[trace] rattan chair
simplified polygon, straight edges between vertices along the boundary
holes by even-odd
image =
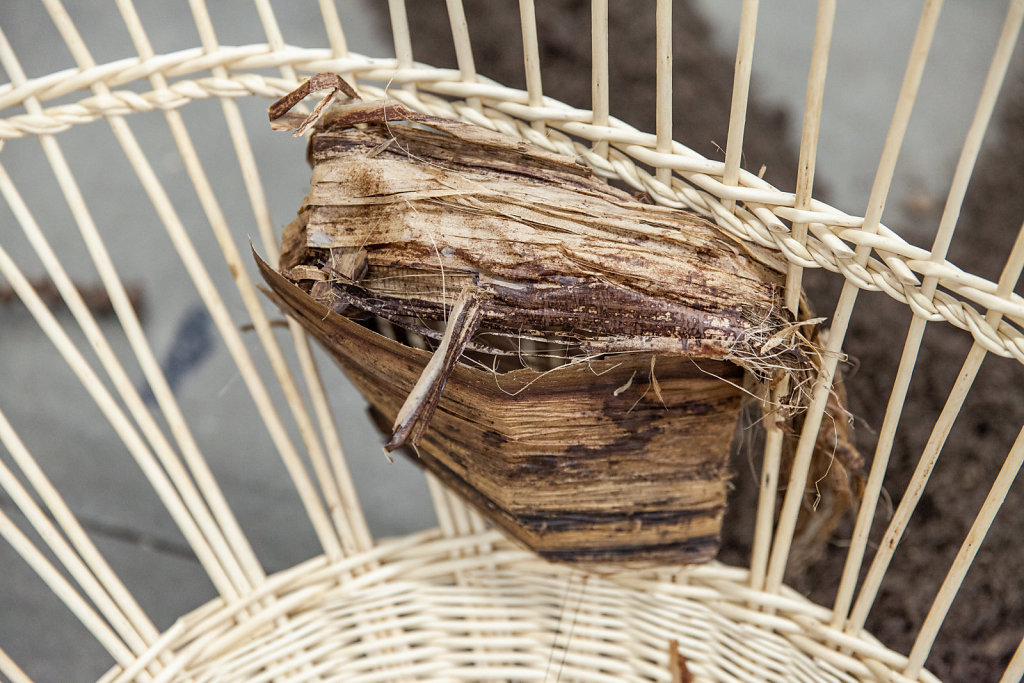
[[[254,3],[265,37],[234,47],[220,44],[209,9],[199,0],[188,5],[199,31],[199,46],[157,52],[147,34],[162,29],[156,12],[144,23],[130,0],[82,13],[83,21],[122,22],[137,54],[99,63],[87,46],[60,0],[43,0],[53,26],[0,26],[0,63],[8,77],[0,92],[0,187],[7,208],[0,226],[0,273],[42,330],[9,326],[0,412],[0,484],[12,504],[0,508],[2,574],[30,567],[114,660],[102,681],[669,680],[685,676],[669,656],[673,642],[692,680],[937,680],[924,667],[934,639],[1024,458],[1024,437],[1006,445],[1007,457],[907,653],[892,651],[863,629],[880,586],[973,379],[989,353],[1024,362],[1024,300],[1013,291],[1024,263],[1024,232],[1019,233],[997,282],[961,270],[945,259],[959,210],[1024,17],[1024,1],[1011,2],[933,243],[912,245],[880,222],[942,3],[926,2],[864,216],[846,214],[812,197],[814,165],[835,1],[820,1],[795,193],[779,191],[740,165],[758,2],[744,0],[725,161],[708,160],[672,138],[671,0],[657,0],[657,126],[653,135],[625,125],[609,112],[607,0],[592,2],[593,102],[590,111],[571,107],[543,90],[533,0],[519,1],[527,89],[518,91],[478,75],[460,0],[447,2],[459,69],[442,69],[414,61],[403,1],[389,2],[395,59],[351,53],[332,0],[319,2],[325,47],[287,45],[268,0]],[[777,250],[789,261],[787,305],[795,309],[804,268],[825,269],[844,283],[837,307],[829,312],[826,364],[815,383],[788,482],[780,482],[781,429],[767,425],[753,547],[747,565],[709,564],[616,574],[592,574],[544,562],[507,540],[436,481],[428,481],[439,527],[383,540],[371,537],[341,445],[349,420],[328,404],[340,374],[318,362],[299,324],[275,332],[276,313],[256,287],[248,239],[274,264],[280,231],[308,182],[300,146],[265,126],[266,105],[315,72],[342,73],[368,98],[391,98],[416,111],[472,122],[567,155],[669,207],[693,209],[739,239]],[[862,289],[906,303],[913,315],[896,375],[832,605],[815,604],[783,583],[813,446],[855,304]],[[889,457],[927,323],[961,327],[974,341],[915,471],[869,563],[865,562]],[[181,400],[149,337],[171,334],[163,320],[140,322],[141,304],[128,284],[140,279],[152,301],[175,301],[195,289],[230,361],[222,394]],[[65,500],[58,491],[87,479],[115,506],[131,497],[101,484],[152,486],[154,518],[166,509],[198,565],[169,558],[158,576],[143,577],[90,518],[90,500]],[[284,553],[258,531],[261,499],[289,495],[297,539],[314,534],[320,550],[310,559],[285,567]],[[223,493],[223,458],[252,458],[253,468],[267,467],[276,452],[295,487],[249,480],[244,499]],[[204,586],[213,585],[210,600],[158,629],[144,606],[172,604],[188,580]],[[64,44],[46,64],[23,64],[8,36],[51,35],[54,26]],[[12,681],[30,680],[17,662],[30,643],[0,644],[0,674]],[[237,431],[238,453],[211,453],[198,436],[218,430]],[[142,191],[154,207],[143,216],[121,212],[123,193]],[[1018,647],[1001,680],[1017,681],[1024,672],[1024,646]],[[209,176],[204,159],[233,159],[231,177]],[[185,176],[194,196],[172,196],[165,187]],[[48,340],[44,362],[14,360]],[[52,199],[30,207],[22,195],[28,185]],[[144,481],[120,466],[127,454],[142,470]],[[153,254],[172,247],[178,256],[173,268]],[[254,154],[252,139],[275,136],[274,143]],[[39,262],[59,297],[34,277]],[[15,386],[46,401],[26,405]],[[62,301],[69,312],[52,312],[48,298]],[[127,188],[116,179],[126,172],[138,181]],[[119,327],[97,307],[111,306]],[[217,29],[232,32],[230,16]]]

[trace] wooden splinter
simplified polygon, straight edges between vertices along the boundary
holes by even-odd
[[[453,306],[441,341],[398,413],[393,425],[393,435],[385,447],[389,452],[408,444],[415,446],[428,426],[436,409],[446,382],[468,343],[479,326],[482,316],[482,309],[478,298],[471,288],[466,287]]]

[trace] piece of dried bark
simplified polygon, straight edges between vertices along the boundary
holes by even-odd
[[[726,459],[742,396],[743,371],[763,381],[787,372],[799,388],[814,374],[817,348],[781,305],[784,264],[769,250],[735,240],[692,213],[645,204],[603,182],[574,160],[472,125],[418,114],[395,103],[356,103],[319,109],[295,126],[311,128],[312,184],[296,220],[285,228],[279,275],[261,262],[261,270],[281,307],[299,319],[331,352],[393,433],[388,449],[415,445],[420,462],[516,538],[549,559],[591,563],[670,564],[707,560],[715,554],[729,476]],[[433,356],[415,347],[421,337],[440,350]]]

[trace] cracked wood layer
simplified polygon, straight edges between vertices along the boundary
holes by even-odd
[[[306,274],[290,270],[323,260],[333,286],[318,293],[402,324],[402,318],[441,319],[467,281],[490,299],[481,325],[509,335],[525,335],[566,344],[579,353],[658,350],[701,357],[758,356],[757,344],[790,322],[781,311],[781,273],[771,255],[724,237],[720,231],[694,215],[644,204],[604,183],[570,160],[506,140],[500,147],[490,134],[486,145],[459,139],[467,125],[430,120],[445,133],[397,123],[361,129],[319,131],[312,139],[313,181],[296,221],[286,229],[281,269],[300,281]],[[793,344],[781,346],[772,359],[795,366],[805,362]],[[365,276],[353,277],[353,267],[365,267]]]

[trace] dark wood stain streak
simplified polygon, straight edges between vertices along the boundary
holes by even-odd
[[[682,510],[639,512],[595,512],[583,514],[573,509],[552,509],[541,515],[520,514],[517,519],[530,529],[554,532],[570,530],[583,530],[602,525],[623,525],[627,529],[655,526],[674,526],[680,523],[705,516],[722,514],[725,509],[721,506],[712,506],[708,508],[694,508]]]

